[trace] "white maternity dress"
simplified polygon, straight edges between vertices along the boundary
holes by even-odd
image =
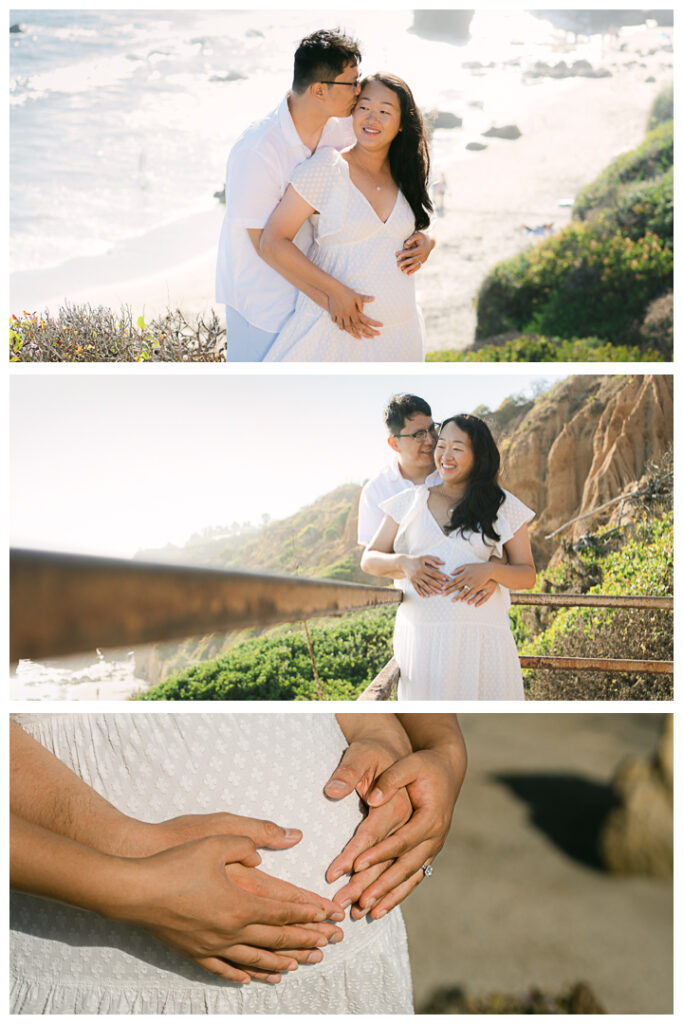
[[[314,240],[309,259],[336,279],[360,293],[374,296],[374,301],[365,304],[364,310],[370,318],[383,324],[378,337],[357,339],[336,326],[327,312],[302,293],[298,297],[294,312],[265,356],[265,361],[423,361],[424,324],[416,303],[414,276],[403,274],[397,267],[396,254],[415,229],[414,214],[400,190],[389,218],[383,223],[366,198],[352,182],[347,161],[335,149],[325,148],[298,166],[291,177],[292,186],[317,212],[311,216]]]
[[[524,700],[524,695],[520,664],[509,620],[507,591],[499,587],[484,605],[476,608],[464,602],[454,602],[450,596],[420,597],[408,580],[402,580],[399,585],[405,594],[397,612],[394,635],[394,653],[400,668],[399,699]],[[442,570],[446,575],[465,563],[484,563],[493,555],[502,556],[502,547],[534,513],[507,490],[494,525],[502,540],[495,544],[480,533],[456,531],[446,536],[428,506],[429,487],[423,485],[402,492],[382,503],[380,508],[400,526],[393,546],[396,552],[417,555],[431,554],[443,560]]]
[[[330,802],[321,791],[347,745],[333,715],[303,714],[126,714],[17,715],[18,723],[118,808],[143,820],[156,821],[182,814],[227,810],[300,828],[305,836],[297,846],[287,851],[262,851],[262,870],[330,897],[345,883],[326,884],[323,876],[328,865],[349,839],[363,816],[356,796]],[[222,980],[168,948],[135,925],[109,921],[94,913],[15,891],[11,899],[11,1005],[13,1013],[104,1014],[243,1013],[312,1014],[412,1013],[411,979],[403,921],[398,909],[377,921],[343,919],[343,942],[326,946],[321,964],[300,966],[276,985],[252,981],[248,987]]]

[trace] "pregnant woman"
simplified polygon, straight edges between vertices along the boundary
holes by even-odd
[[[403,361],[423,359],[424,324],[416,303],[412,274],[417,266],[397,267],[396,256],[415,232],[427,227],[432,206],[427,189],[429,159],[422,119],[409,87],[394,75],[382,74],[365,79],[353,116],[356,145],[340,153],[330,148],[322,149],[297,167],[285,194],[266,225],[261,241],[261,252],[270,264],[300,278],[311,288],[318,301],[301,292],[294,312],[267,353],[264,361]],[[302,225],[310,216],[315,241],[308,258],[296,247],[293,240]],[[361,336],[352,321],[363,313],[368,336]]]
[[[464,768],[457,724],[433,723],[434,749],[412,754],[409,738],[395,716],[341,715],[349,743],[333,715],[242,715],[68,714],[15,716],[12,760],[13,872],[12,925],[12,1009],[18,1013],[310,1013],[412,1012],[410,974],[401,911],[390,909],[425,876],[423,868],[442,846]],[[440,779],[430,790],[439,793],[440,817],[410,805],[413,777]],[[383,798],[364,790],[361,779],[383,779]],[[396,831],[379,843],[366,833],[374,814],[373,832]],[[298,827],[285,830],[260,819],[290,820]],[[334,883],[354,866],[356,871],[338,892]],[[230,938],[221,940],[225,915],[231,913]],[[378,806],[361,805],[353,787]],[[226,807],[239,809],[240,817],[216,813]],[[395,848],[407,833],[409,854]],[[203,919],[220,912],[220,926]],[[417,719],[445,719],[453,716],[413,716]],[[262,849],[260,861],[249,833]],[[215,891],[214,908],[205,895]]]
[[[443,422],[435,448],[435,461],[442,483],[430,488],[424,485],[399,493],[382,504],[385,518],[363,555],[361,567],[371,574],[402,580],[404,595],[395,618],[394,649],[401,673],[398,694],[401,699],[524,699],[521,669],[509,621],[507,596],[499,587],[484,604],[477,592],[488,580],[515,589],[532,587],[536,577],[527,526],[535,513],[496,483],[501,458],[486,423],[471,415],[457,415]]]

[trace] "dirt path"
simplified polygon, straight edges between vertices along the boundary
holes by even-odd
[[[662,716],[647,714],[526,714],[462,715],[461,720],[471,763],[447,844],[436,862],[434,874],[404,906],[410,945],[417,1010],[436,987],[461,985],[469,996],[496,992],[523,994],[534,984],[555,995],[580,980],[586,981],[609,1013],[672,1013],[672,890],[669,882],[645,878],[609,876],[593,862],[595,826],[605,812],[606,788],[618,764],[629,754],[651,755],[662,727]]]

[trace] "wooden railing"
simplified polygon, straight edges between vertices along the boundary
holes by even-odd
[[[10,552],[10,658],[12,662],[78,653],[104,647],[128,647],[171,639],[341,614],[401,601],[401,592],[387,587],[252,572],[208,569],[38,551],[14,550]],[[511,593],[512,604],[551,607],[589,607],[673,610],[673,597],[573,594]],[[673,661],[520,656],[522,668],[673,674]],[[388,700],[398,683],[398,667],[393,658],[358,699],[363,700]]]

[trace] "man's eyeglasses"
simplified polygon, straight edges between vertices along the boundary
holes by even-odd
[[[440,424],[434,423],[428,428],[419,430],[413,433],[403,433],[392,435],[398,437],[411,438],[418,442],[423,442],[427,437],[429,435],[434,438],[438,436]]]
[[[361,80],[359,76],[357,79],[351,82],[336,80],[332,81],[328,80],[321,80],[322,84],[339,85],[350,86],[356,89],[360,84]]]

